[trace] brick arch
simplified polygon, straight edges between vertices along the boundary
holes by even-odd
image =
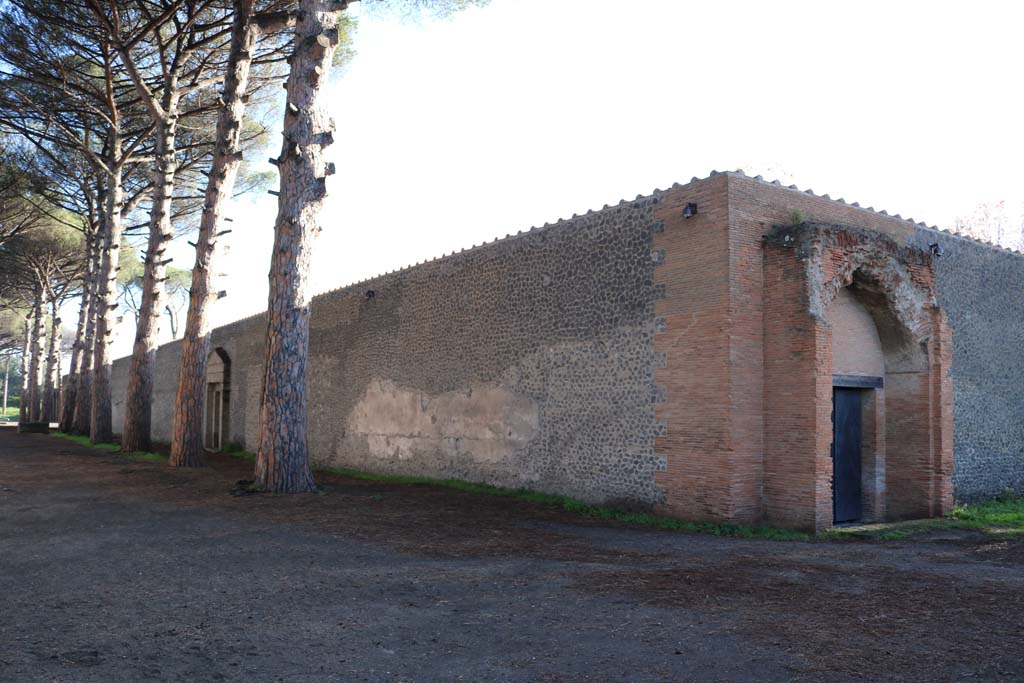
[[[952,401],[948,370],[951,353],[951,335],[944,315],[935,302],[932,254],[900,245],[887,236],[842,226],[804,224],[777,229],[765,239],[765,517],[772,522],[821,530],[832,525],[831,457],[832,331],[827,318],[828,308],[843,287],[850,287],[873,316],[882,342],[887,371],[874,410],[878,463],[871,514],[878,518],[926,517],[948,512],[952,502]]]
[[[842,270],[822,289],[823,306],[826,310],[841,289],[849,287],[858,292],[858,297],[875,316],[880,329],[896,324],[905,336],[917,343],[927,343],[933,333],[933,319],[932,310],[936,308],[934,289],[915,281],[902,263],[891,255],[883,255],[866,258],[860,251],[845,260]],[[882,312],[889,313],[888,317],[881,317]]]
[[[208,356],[204,426],[204,445],[208,450],[222,450],[228,439],[228,427],[230,423],[231,367],[231,359],[226,350],[221,347],[215,347]]]

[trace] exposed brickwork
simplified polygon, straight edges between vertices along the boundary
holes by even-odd
[[[657,417],[665,424],[665,434],[657,439],[657,451],[667,459],[667,470],[658,473],[658,483],[667,493],[666,513],[692,519],[728,519],[734,516],[730,490],[732,481],[729,376],[729,350],[726,337],[728,309],[728,211],[726,178],[722,176],[696,186],[667,192],[656,214],[665,229],[655,236],[655,248],[665,250],[665,262],[656,269],[656,283],[664,289],[666,295],[655,303],[655,314],[665,322],[655,339],[655,350],[664,357],[664,364],[656,371],[656,380],[665,392],[665,401],[657,407]],[[698,215],[688,219],[682,216],[686,203],[697,203]]]
[[[885,427],[884,478],[876,478],[874,492],[885,486],[885,515],[897,518],[942,514],[950,510],[952,446],[942,437],[953,429],[947,354],[948,328],[935,304],[932,260],[928,252],[899,246],[894,240],[861,230],[804,224],[775,230],[766,243],[766,289],[775,297],[774,281],[784,282],[788,289],[766,314],[766,348],[770,349],[772,369],[765,422],[772,434],[766,460],[766,517],[788,524],[821,530],[831,525],[831,460],[832,328],[825,313],[843,288],[851,286],[874,313],[885,355],[885,388],[872,399],[883,403]],[[778,444],[774,424],[795,413],[802,416],[800,441]],[[806,476],[813,466],[817,480],[813,482],[814,499],[808,496]],[[866,507],[880,509],[879,500],[868,501]],[[794,497],[790,488],[803,488],[803,495]],[[798,378],[785,378],[787,365]],[[780,478],[779,470],[796,477]],[[871,421],[867,428],[877,431],[878,425]],[[777,388],[773,380],[790,383]],[[876,435],[873,454],[879,455]]]
[[[879,377],[885,374],[884,356],[876,325],[869,312],[848,287],[840,290],[827,311],[827,320],[833,331],[833,374],[842,375]]]
[[[788,248],[769,243],[765,246],[764,263],[765,302],[764,307],[764,477],[763,507],[765,520],[771,524],[808,529],[825,527],[830,519],[819,520],[815,504],[824,492],[817,490],[819,467],[814,459],[830,446],[831,433],[825,434],[818,428],[823,419],[819,409],[819,396],[826,391],[819,388],[819,381],[830,369],[825,362],[827,347],[822,326],[809,314],[805,265]]]

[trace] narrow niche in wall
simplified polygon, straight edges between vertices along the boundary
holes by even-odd
[[[207,386],[205,424],[205,446],[207,450],[216,451],[222,450],[228,426],[230,422],[229,416],[230,396],[230,358],[224,349],[218,347],[210,354],[207,373]]]

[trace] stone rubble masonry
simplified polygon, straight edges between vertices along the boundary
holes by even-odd
[[[654,450],[654,438],[660,427],[655,417],[654,270],[658,256],[653,249],[658,197],[648,197],[598,211],[316,297],[311,308],[308,441],[315,463],[377,472],[461,479],[563,494],[589,501],[650,508],[664,499],[653,475],[665,462]],[[211,342],[230,358],[230,427],[224,440],[255,449],[265,322],[259,315],[215,330]],[[157,439],[169,439],[180,344],[172,342],[159,350],[153,423]],[[116,363],[115,410],[122,412],[124,364]]]
[[[866,503],[871,514],[937,514],[949,501],[944,445],[954,438],[956,496],[973,500],[1024,487],[1024,361],[1017,351],[1024,328],[1024,257],[852,204],[735,173],[714,173],[708,177],[320,295],[312,303],[308,439],[315,463],[381,472],[455,478],[569,495],[587,501],[657,511],[686,518],[825,528],[830,525],[831,335],[827,320],[812,313],[836,292],[815,303],[808,298],[807,264],[765,241],[779,226],[816,225],[855,236],[882,235],[904,255],[925,253],[932,242],[940,242],[947,254],[934,262],[935,282],[922,284],[938,304],[926,326],[931,364],[922,383],[906,389],[905,408],[925,412],[929,447],[915,455],[928,473],[892,473]],[[226,441],[255,448],[265,325],[261,315],[215,329],[212,343],[230,361]],[[153,414],[154,438],[169,439],[180,346],[176,341],[159,348]],[[867,418],[873,467],[886,468],[885,445],[902,442],[890,413],[901,400],[895,379]],[[122,420],[127,358],[114,368],[115,426]],[[926,508],[902,510],[886,489],[913,491]],[[689,202],[699,205],[696,217],[682,217]]]
[[[958,500],[973,501],[992,497],[1008,491],[1024,494],[1024,315],[1024,259],[1020,255],[954,235],[919,228],[912,240],[921,248],[937,241],[945,252],[935,265],[938,303],[948,317],[953,331],[951,376],[954,389],[954,489]]]

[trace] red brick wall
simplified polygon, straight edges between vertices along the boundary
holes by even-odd
[[[655,312],[663,321],[663,331],[655,336],[655,351],[664,355],[664,366],[656,372],[656,381],[663,389],[665,401],[658,406],[657,417],[665,425],[665,433],[656,440],[656,451],[667,459],[667,469],[656,478],[668,497],[662,512],[690,519],[731,519],[730,490],[733,478],[730,469],[729,349],[726,342],[729,293],[727,177],[722,176],[668,191],[655,214],[665,227],[655,238],[655,248],[665,252],[664,262],[655,270],[655,283],[664,287],[666,296],[656,302]],[[687,202],[698,203],[698,215],[688,219],[682,216]]]
[[[768,524],[812,530],[822,528],[816,504],[821,495],[818,457],[832,435],[821,432],[821,394],[832,389],[819,386],[827,363],[827,339],[822,325],[807,313],[806,268],[790,249],[766,245],[764,257],[764,399],[764,519]]]
[[[817,530],[832,526],[831,463],[832,334],[828,321],[809,312],[806,263],[790,249],[765,244],[762,238],[778,225],[790,225],[793,220],[850,226],[887,235],[904,247],[914,235],[913,223],[734,174],[718,174],[666,192],[657,215],[666,228],[655,239],[655,248],[665,251],[654,280],[665,287],[665,297],[655,306],[664,328],[655,338],[655,350],[664,355],[664,365],[655,375],[665,394],[657,412],[666,429],[655,445],[668,466],[657,478],[667,497],[663,512],[687,518],[759,522]],[[893,401],[874,406],[873,443],[885,468],[884,444],[910,439],[895,472],[889,473],[897,489],[871,506],[880,511],[888,504],[897,515],[910,500],[919,515],[922,500],[930,515],[948,507],[944,502],[950,479],[944,468],[951,467],[951,419],[948,371],[948,337],[935,336],[931,355],[933,366],[917,380],[894,380]],[[825,282],[845,277],[846,244],[821,259]],[[913,274],[918,285],[933,292],[930,266],[922,263]],[[698,216],[685,220],[681,214],[687,201],[698,203]],[[901,413],[915,425],[903,424]]]
[[[875,323],[866,307],[859,302],[849,288],[842,288],[827,310],[827,318],[832,330],[833,361],[832,374],[879,377],[885,374],[884,357],[881,343]]]

